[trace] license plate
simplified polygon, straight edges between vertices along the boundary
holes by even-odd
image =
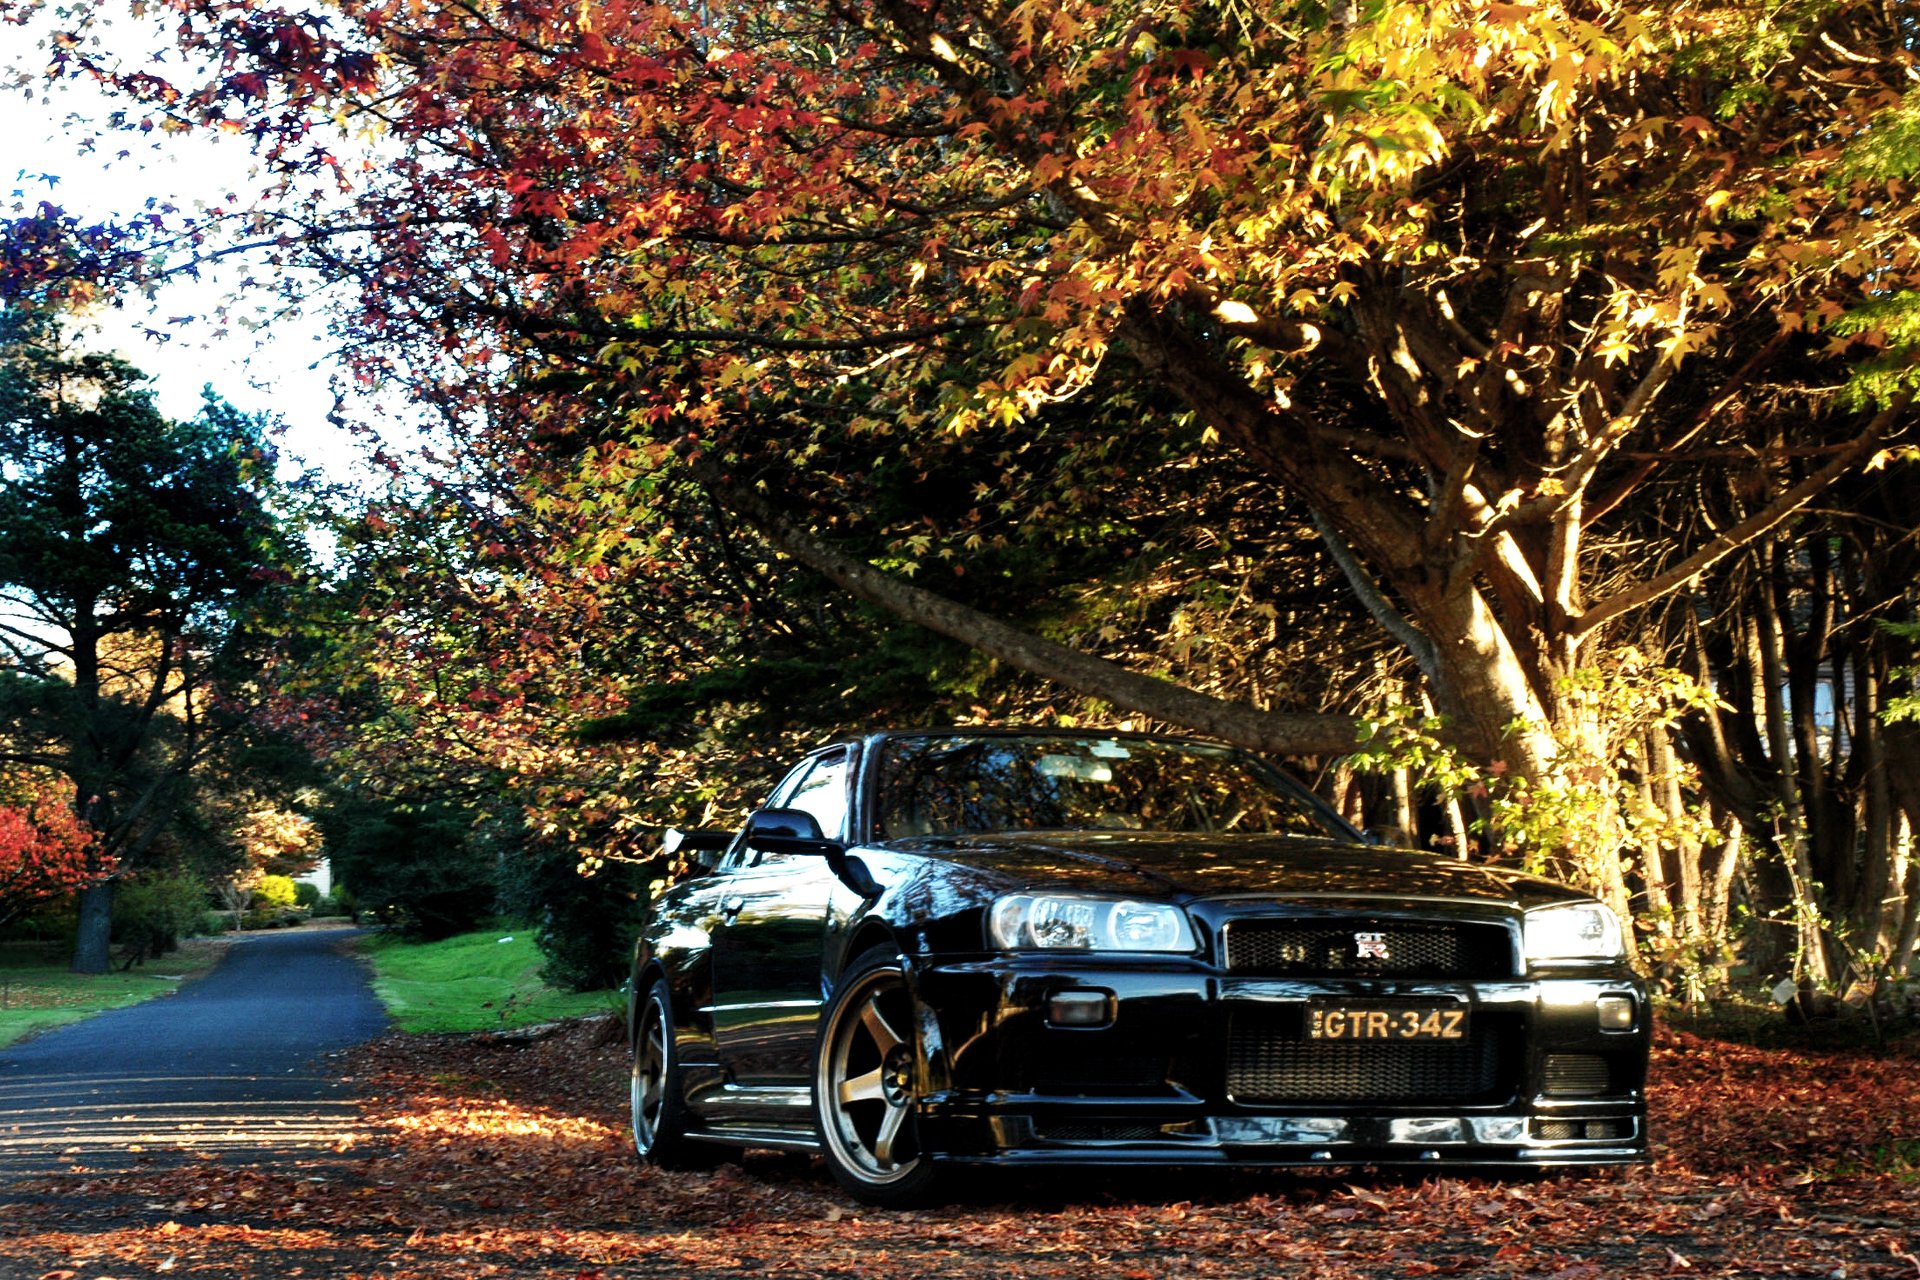
[[[1450,1004],[1377,1002],[1360,1003],[1316,1002],[1307,1005],[1307,1036],[1314,1040],[1390,1041],[1464,1041],[1468,1032],[1468,1010],[1463,1006]]]

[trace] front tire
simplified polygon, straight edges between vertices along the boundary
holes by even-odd
[[[925,1200],[936,1176],[935,1167],[919,1144],[915,1114],[916,1088],[915,1012],[913,998],[896,952],[879,946],[860,955],[845,972],[828,1008],[817,1045],[814,1093],[816,1120],[828,1168],[842,1187],[865,1204],[901,1206]]]
[[[664,980],[655,980],[641,1006],[634,1048],[630,1089],[631,1130],[636,1153],[647,1162],[668,1170],[706,1168],[725,1158],[722,1148],[691,1139],[674,1037],[670,991]]]

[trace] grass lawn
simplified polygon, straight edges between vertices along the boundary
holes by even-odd
[[[547,988],[538,975],[544,962],[528,930],[502,929],[463,934],[435,943],[409,943],[388,934],[362,939],[361,948],[376,969],[375,990],[400,1029],[412,1033],[463,1032],[519,1027],[557,1019],[613,1012],[621,1001],[617,991],[574,993]]]
[[[0,944],[0,1045],[8,1045],[35,1033],[108,1010],[171,994],[185,980],[208,971],[224,954],[225,944],[213,939],[186,940],[178,950],[131,971],[82,976],[68,971],[65,948],[36,943]]]

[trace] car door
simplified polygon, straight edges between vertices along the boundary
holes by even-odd
[[[713,1024],[720,1065],[739,1086],[805,1086],[809,1080],[811,1058],[822,1002],[822,953],[830,905],[839,882],[822,855],[763,853],[728,879],[719,924],[712,936]],[[846,837],[852,750],[842,746],[813,755],[776,788],[767,806],[799,809],[814,815],[828,839]]]

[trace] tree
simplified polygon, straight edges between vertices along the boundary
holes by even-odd
[[[498,851],[487,846],[483,826],[472,812],[444,802],[398,803],[350,793],[337,798],[321,815],[334,870],[360,910],[414,938],[436,940],[478,927],[493,910],[497,894],[494,858]]]
[[[1899,622],[1913,615],[1920,560],[1910,517],[1920,472],[1899,466],[1852,478],[1835,489],[1800,527],[1747,549],[1709,576],[1702,593],[1715,607],[1669,612],[1678,648],[1720,694],[1714,705],[1688,720],[1682,750],[1706,775],[1707,789],[1738,829],[1756,836],[1763,854],[1750,869],[1748,906],[1767,927],[1747,957],[1768,970],[1785,951],[1800,952],[1806,973],[1824,979],[1852,967],[1865,979],[1886,966],[1903,973],[1913,951],[1911,928],[1920,926],[1920,881],[1910,886],[1911,827],[1920,807],[1914,779],[1920,767],[1920,736],[1893,714],[1913,675],[1900,669]],[[1695,495],[1696,508],[1722,519],[1727,496],[1708,485]],[[1684,858],[1671,880],[1678,899],[1687,899]]]
[[[99,876],[112,873],[112,862],[89,857],[92,834],[78,820],[71,801],[59,796],[50,785],[36,788],[20,782],[0,779],[0,926],[38,904],[88,886]]]
[[[0,351],[0,649],[6,663],[5,700],[0,705],[0,762],[59,774],[72,786],[77,819],[91,832],[73,967],[82,973],[106,970],[114,877],[135,866],[185,802],[194,767],[234,717],[217,696],[241,645],[243,611],[276,581],[279,549],[263,493],[271,464],[256,422],[211,399],[198,419],[177,423],[157,412],[138,372],[114,357],[73,352],[55,321],[21,309],[0,316],[6,327]]]

